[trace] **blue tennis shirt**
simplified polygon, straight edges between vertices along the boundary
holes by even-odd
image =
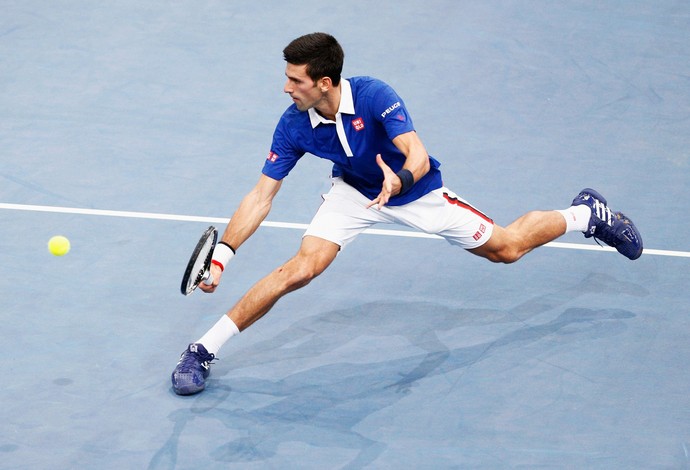
[[[263,174],[277,180],[283,180],[306,152],[334,162],[332,173],[333,177],[340,177],[370,199],[376,198],[381,191],[383,180],[383,172],[376,162],[376,155],[380,153],[388,166],[396,173],[401,169],[406,158],[391,141],[396,136],[414,130],[413,123],[403,101],[391,87],[382,81],[369,77],[353,77],[349,79],[341,79],[341,99],[335,122],[320,115],[312,108],[307,111],[299,111],[295,104],[291,105],[280,118],[274,133],[270,152],[262,170]],[[404,205],[443,185],[438,161],[430,156],[430,171],[415,184],[406,194],[392,197],[389,201],[390,206]]]

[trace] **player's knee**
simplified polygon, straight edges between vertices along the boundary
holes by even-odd
[[[295,272],[291,279],[291,283],[293,288],[300,288],[305,286],[309,284],[313,279],[317,277],[319,273],[315,270],[307,266],[303,266],[299,270]]]
[[[509,246],[505,246],[498,250],[493,251],[486,253],[485,258],[494,263],[498,263],[509,264],[513,263],[517,261],[521,258],[521,253],[517,250]]]
[[[282,276],[284,280],[286,290],[291,291],[301,288],[307,285],[323,271],[319,269],[313,264],[303,261],[305,260],[294,259],[287,263],[278,270]]]
[[[498,262],[505,264],[511,264],[519,260],[521,256],[520,255],[520,254],[515,251],[511,251],[507,253],[504,253],[503,255]]]
[[[520,249],[520,245],[519,240],[515,240],[513,236],[505,230],[496,226],[490,239],[483,245],[477,248],[468,250],[474,254],[485,258],[494,263],[510,264],[519,260],[524,254]]]
[[[296,255],[277,270],[285,291],[291,291],[305,286],[322,273],[330,264],[335,258],[339,249],[337,245],[329,243],[324,245],[320,240],[306,237],[300,249]]]

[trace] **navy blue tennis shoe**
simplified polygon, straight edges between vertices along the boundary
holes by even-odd
[[[643,243],[640,233],[632,221],[621,212],[613,212],[607,205],[606,199],[593,189],[587,188],[581,191],[572,202],[573,206],[585,204],[591,209],[592,214],[589,221],[588,228],[584,233],[586,238],[594,237],[595,241],[600,240],[614,248],[621,254],[632,260],[639,258],[643,251]]]
[[[205,380],[208,376],[210,372],[210,364],[215,359],[215,355],[208,352],[202,344],[198,343],[193,343],[183,352],[177,365],[171,376],[173,390],[179,395],[191,395],[203,391],[205,387]]]

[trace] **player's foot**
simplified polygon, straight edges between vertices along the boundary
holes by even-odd
[[[573,206],[585,204],[591,209],[592,214],[589,221],[588,229],[584,233],[586,238],[593,237],[616,249],[621,254],[632,260],[639,258],[643,250],[643,244],[641,236],[633,222],[621,212],[614,212],[610,210],[604,197],[594,190],[587,188],[582,190],[572,202]]]
[[[175,393],[182,395],[191,395],[202,391],[205,387],[205,380],[208,376],[210,372],[210,364],[215,358],[214,354],[208,352],[202,344],[198,343],[193,343],[183,352],[177,365],[171,376],[172,384]]]

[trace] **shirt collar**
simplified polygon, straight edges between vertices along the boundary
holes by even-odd
[[[341,78],[341,98],[337,114],[348,114],[353,115],[355,112],[351,86],[348,80]],[[313,108],[309,108],[308,111],[312,128],[318,127],[317,126],[322,123],[327,124],[333,124],[334,122],[323,117]]]

